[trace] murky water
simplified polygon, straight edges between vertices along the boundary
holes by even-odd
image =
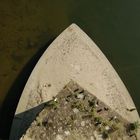
[[[69,25],[73,22],[77,24],[92,38],[107,57],[115,68],[119,74],[129,91],[140,113],[140,101],[139,103],[140,95],[140,85],[139,87],[140,79],[140,52],[140,7],[139,9],[140,2],[137,0],[132,1],[128,0],[120,1],[122,0],[114,1],[109,0],[105,1],[90,0],[86,1],[82,0],[81,1],[67,0],[44,0],[40,1],[36,0],[1,0],[0,3],[0,71],[0,106],[2,105],[6,96],[14,82],[25,65],[41,48],[47,44],[50,39],[52,39],[58,35]],[[14,97],[17,93],[13,93]]]

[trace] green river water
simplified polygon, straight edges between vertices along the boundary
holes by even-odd
[[[7,121],[7,117],[11,119],[13,114],[12,105],[15,110],[16,104],[15,100],[17,92],[21,92],[32,69],[35,64],[45,49],[51,41],[56,37],[67,27],[72,23],[75,23],[81,27],[95,42],[98,46],[103,52],[109,60],[118,73],[125,84],[131,95],[139,112],[140,112],[140,85],[139,87],[140,81],[140,1],[136,0],[118,0],[116,1],[108,0],[47,0],[0,0],[0,100],[1,114],[1,120],[0,127],[7,125],[7,129],[0,128],[0,135],[6,138],[8,134],[10,126],[11,121]],[[11,117],[10,114],[11,109],[12,110]],[[9,105],[4,105],[8,103]]]

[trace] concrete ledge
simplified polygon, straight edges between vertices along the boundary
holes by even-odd
[[[102,52],[90,38],[75,24],[72,24],[57,37],[54,41],[44,53],[38,62],[33,71],[24,89],[17,108],[15,115],[17,115],[27,111],[43,103],[48,101],[60,91],[71,79],[75,81],[88,91],[105,103],[113,110],[114,110],[125,119],[130,122],[133,122],[140,119],[139,118],[137,111],[138,110],[130,111],[129,110],[136,107],[135,106],[128,92],[123,83],[116,72]],[[11,140],[17,136],[18,130],[17,134],[14,129],[22,130],[22,124],[24,124],[24,116],[21,116],[16,124],[17,118],[14,119],[13,123],[13,127],[11,133]],[[33,113],[30,117],[35,115]]]

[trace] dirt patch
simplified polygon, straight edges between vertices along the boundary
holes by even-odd
[[[137,138],[136,134],[138,127],[138,122],[130,123],[128,122],[120,116],[110,108],[87,91],[82,88],[77,84],[72,81],[62,89],[59,94],[50,101],[46,103],[44,108],[38,115],[26,132],[26,134],[22,136],[21,140],[26,140],[30,139],[35,140],[81,140],[79,139],[86,140],[100,140],[104,139],[119,140],[136,140]]]

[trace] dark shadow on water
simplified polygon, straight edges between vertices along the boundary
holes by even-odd
[[[12,129],[11,134],[9,140],[19,140],[20,138],[26,131],[29,127],[30,125],[39,113],[46,105],[47,107],[47,104],[48,102],[44,103],[43,103],[31,109],[21,113],[17,114],[14,119],[14,123],[12,125]]]
[[[0,138],[5,139],[5,140],[9,138],[9,135],[12,122],[17,105],[23,89],[34,67],[39,59],[43,53],[51,43],[54,39],[55,38],[53,38],[49,40],[44,47],[40,48],[38,52],[35,54],[25,66],[22,70],[18,77],[17,78],[8,92],[4,102],[1,108],[0,109]]]

